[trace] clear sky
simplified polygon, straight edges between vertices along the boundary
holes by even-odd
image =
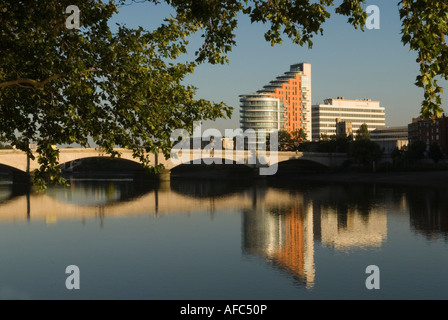
[[[423,89],[416,87],[414,83],[419,70],[416,60],[416,53],[411,51],[401,43],[401,23],[398,11],[398,0],[367,0],[366,5],[377,5],[380,10],[380,29],[360,31],[348,24],[346,18],[333,13],[331,18],[324,24],[324,34],[315,36],[313,40],[314,44],[312,49],[294,44],[286,37],[281,45],[271,46],[264,38],[264,33],[269,26],[261,24],[251,24],[248,18],[242,17],[236,31],[236,46],[229,55],[230,64],[222,65],[203,64],[199,66],[193,75],[187,77],[185,83],[193,85],[198,88],[197,97],[218,102],[222,101],[234,108],[232,118],[213,122],[204,122],[203,128],[233,129],[239,127],[239,95],[256,92],[276,77],[289,70],[291,64],[302,62],[312,63],[312,104],[323,103],[324,98],[334,98],[340,96],[350,99],[360,99],[367,98],[380,101],[382,106],[386,108],[386,126],[408,125],[413,117],[418,116],[423,98]],[[162,19],[170,13],[170,9],[164,5],[147,4],[134,4],[122,8],[113,21],[124,23],[130,26],[140,26],[151,29],[161,23]],[[438,81],[443,87],[447,87],[447,81]],[[444,107],[448,98],[446,93],[442,101]],[[193,41],[193,45],[199,46],[199,42]]]

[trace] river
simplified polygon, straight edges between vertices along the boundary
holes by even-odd
[[[448,299],[448,191],[444,188],[393,186],[373,184],[350,184],[322,182],[246,180],[199,180],[174,178],[161,184],[142,184],[128,179],[104,180],[72,179],[70,187],[51,187],[46,192],[28,193],[4,181],[0,186],[0,299],[230,299],[234,300],[299,299]],[[67,266],[77,267],[76,280],[70,271]],[[68,282],[80,286],[69,289]]]

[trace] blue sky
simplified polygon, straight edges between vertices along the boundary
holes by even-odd
[[[283,44],[272,47],[262,36],[269,26],[260,24],[251,24],[248,18],[243,16],[236,31],[236,46],[229,55],[230,64],[222,65],[203,64],[199,66],[193,75],[187,77],[184,82],[198,87],[197,98],[202,98],[218,102],[222,101],[233,107],[234,111],[231,119],[221,119],[214,122],[208,121],[203,124],[203,128],[233,129],[239,127],[239,95],[257,91],[276,77],[289,69],[290,64],[302,62],[312,63],[312,104],[322,103],[325,98],[334,98],[340,96],[352,99],[368,98],[381,101],[381,106],[386,107],[386,126],[407,125],[413,117],[418,116],[423,98],[423,90],[414,85],[415,79],[419,72],[418,65],[415,61],[416,53],[411,51],[401,43],[401,23],[398,12],[398,0],[367,0],[366,5],[376,5],[380,10],[380,29],[360,31],[348,24],[346,18],[332,13],[332,17],[324,24],[324,34],[315,36],[313,40],[314,44],[312,49],[294,44],[285,37]],[[172,11],[167,6],[145,3],[122,7],[114,20],[132,26],[140,26],[151,29],[158,25]],[[442,102],[446,106],[447,95],[444,94]],[[438,81],[446,88],[446,81]],[[195,40],[192,45],[200,43]]]

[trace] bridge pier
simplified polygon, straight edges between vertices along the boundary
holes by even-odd
[[[170,181],[171,171],[168,169],[163,169],[158,173],[158,177],[159,181]]]

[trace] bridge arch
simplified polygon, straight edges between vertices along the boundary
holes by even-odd
[[[278,152],[278,163],[285,162],[283,161],[299,160],[311,162],[319,164],[326,167],[335,167],[340,166],[348,160],[347,154],[343,153],[332,153],[310,152]]]
[[[25,171],[22,170],[16,167],[6,164],[0,162],[0,178],[2,174],[3,175],[6,175],[7,173],[16,174],[25,174]]]
[[[113,158],[109,156],[86,156],[88,157],[79,158],[67,161],[58,165],[62,170],[64,172],[89,171],[89,170],[102,171],[144,171],[143,165],[138,161],[122,158]]]

